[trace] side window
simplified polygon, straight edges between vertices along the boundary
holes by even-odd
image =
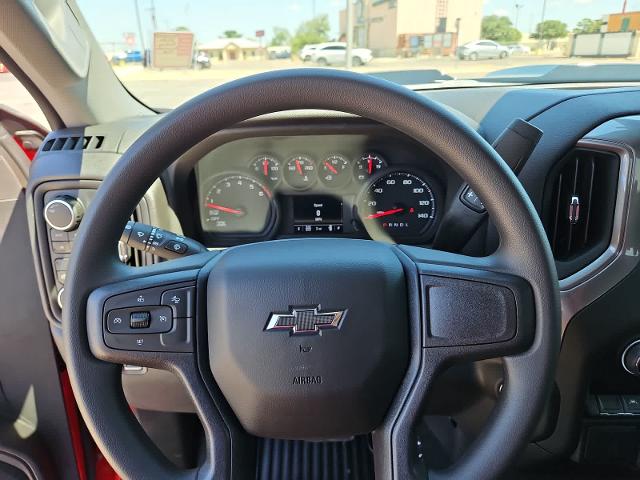
[[[42,125],[46,130],[50,130],[50,126],[42,111],[31,95],[24,87],[2,63],[0,63],[0,109],[10,110],[17,115]]]

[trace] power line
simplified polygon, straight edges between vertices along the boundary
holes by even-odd
[[[138,29],[138,33],[140,38],[140,42],[141,48],[143,52],[146,51],[145,40],[144,42],[144,37],[141,20],[139,7],[138,0],[134,0],[135,11]]]

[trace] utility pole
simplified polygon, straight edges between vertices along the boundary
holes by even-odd
[[[540,48],[542,48],[544,40],[543,41],[542,34],[542,30],[543,26],[542,25],[544,22],[546,10],[546,0],[543,0],[541,18],[539,32],[538,30],[539,38]]]
[[[515,22],[514,26],[517,30],[518,29],[519,13],[520,9],[525,6],[523,4],[515,3]]]
[[[312,0],[312,18],[315,18],[316,16],[316,0]]]
[[[144,34],[143,32],[141,20],[139,7],[138,0],[134,0],[135,11],[138,29],[139,39],[140,37],[140,44],[143,54],[146,52],[146,48],[144,38]]]
[[[626,13],[627,1],[628,0],[624,0],[623,3],[622,12],[620,13]]]
[[[353,33],[353,28],[354,24],[353,17],[353,0],[346,0],[347,3],[346,8],[346,26],[347,30],[346,35],[346,68],[351,70],[352,66],[352,55]]]
[[[154,0],[151,0],[151,5],[149,9],[151,17],[151,20],[154,32],[158,30],[157,26],[156,11],[155,4]]]

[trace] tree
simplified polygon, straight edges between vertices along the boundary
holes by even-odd
[[[273,36],[270,43],[271,46],[285,46],[291,44],[291,36],[289,32],[286,28],[278,27],[274,27],[273,32]]]
[[[521,39],[522,35],[520,31],[513,27],[511,20],[505,16],[490,15],[483,18],[481,26],[481,38],[495,41],[501,43],[512,43],[517,42]]]
[[[578,22],[576,26],[572,32],[576,34],[595,33],[599,33],[602,25],[602,20],[598,19],[595,20],[587,18],[584,18]]]
[[[227,30],[223,32],[223,37],[226,38],[239,38],[243,35],[235,30]]]
[[[531,34],[531,38],[547,41],[547,48],[551,40],[566,37],[568,33],[567,25],[559,20],[545,20],[545,21],[537,24],[535,32]]]
[[[191,30],[188,27],[184,26],[179,26],[175,28],[175,31],[183,31],[188,32]]]
[[[292,51],[297,52],[304,46],[308,44],[314,44],[326,42],[329,40],[329,34],[330,28],[328,15],[324,14],[316,17],[301,24],[296,31],[296,33],[292,39]]]

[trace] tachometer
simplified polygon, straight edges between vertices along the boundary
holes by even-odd
[[[436,216],[436,197],[433,186],[424,179],[415,174],[400,170],[387,173],[373,180],[362,192],[357,202],[358,214],[368,233],[374,239],[399,239],[418,238],[426,232],[433,223]]]
[[[202,201],[201,215],[203,230],[220,234],[259,234],[265,232],[273,220],[274,212],[271,192],[259,182],[247,176],[236,174],[217,176],[206,191]]]

